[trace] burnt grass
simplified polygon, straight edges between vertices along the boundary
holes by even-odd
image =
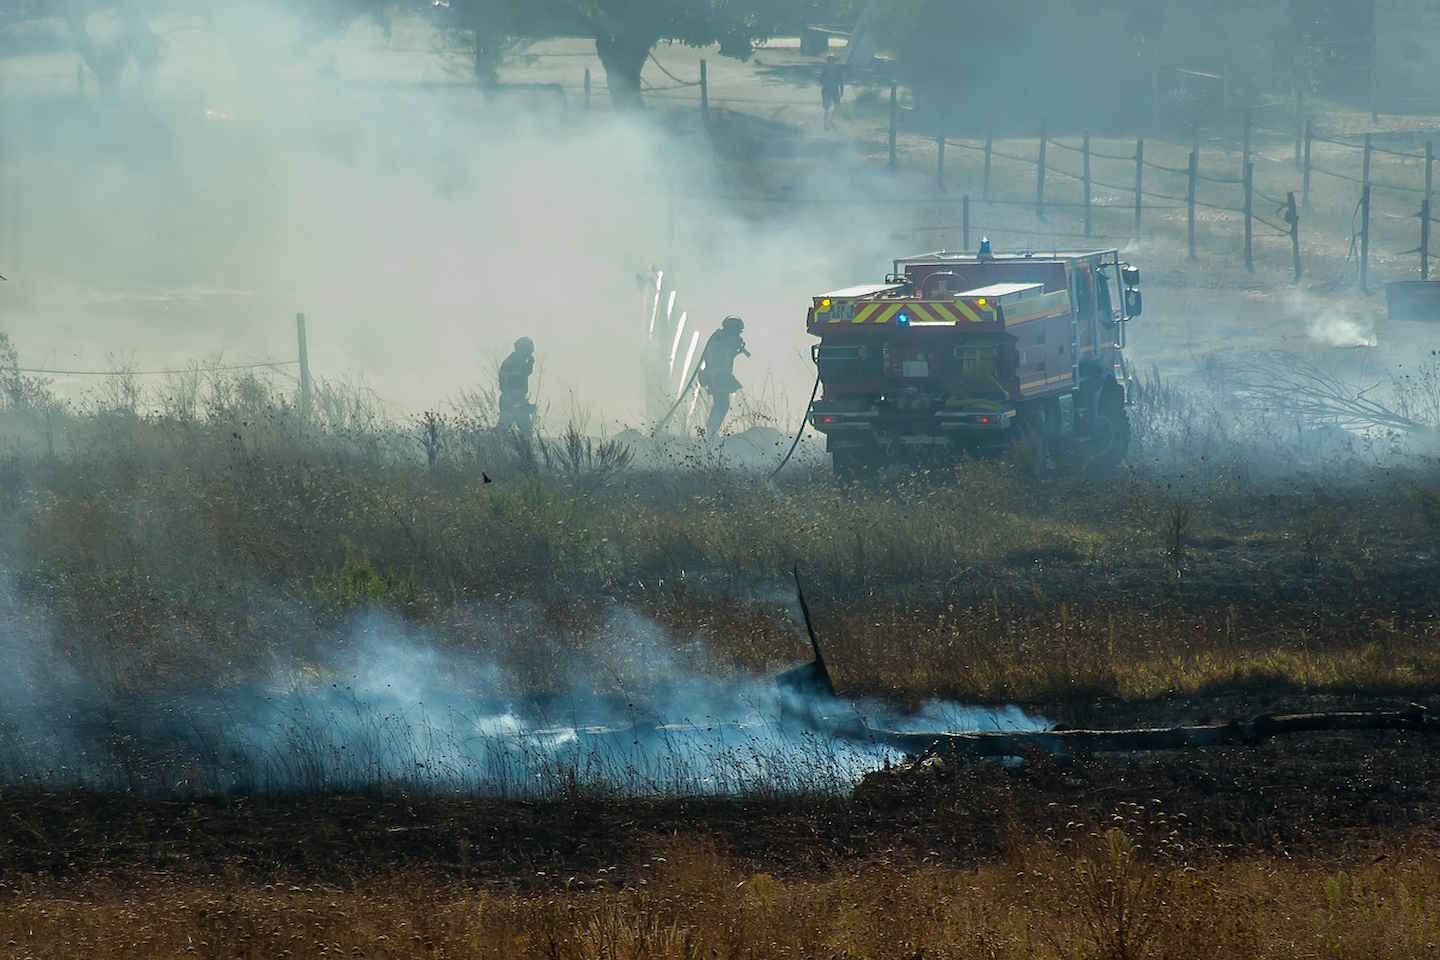
[[[701,839],[744,868],[797,878],[820,878],[862,863],[972,865],[1012,855],[1034,841],[1061,836],[1080,823],[1102,828],[1121,811],[1141,809],[1163,817],[1200,863],[1243,853],[1278,856],[1302,862],[1358,861],[1401,845],[1433,846],[1440,807],[1440,755],[1432,736],[1324,735],[1242,748],[1115,757],[1033,758],[1017,767],[936,765],[915,776],[875,775],[850,797],[606,801],[580,795],[536,804],[404,795],[272,796],[166,802],[115,795],[4,792],[0,810],[7,827],[0,845],[0,875],[54,883],[149,877],[356,884],[397,872],[517,889],[624,885],[643,879],[651,859],[677,837]]]
[[[298,668],[323,668],[361,613],[380,609],[445,648],[489,659],[536,699],[560,695],[584,676],[596,698],[625,694],[645,679],[647,664],[628,662],[607,618],[618,608],[644,616],[677,668],[717,676],[769,675],[807,657],[788,571],[801,565],[825,652],[841,692],[909,705],[936,698],[1022,705],[1061,724],[1106,727],[1215,721],[1280,711],[1440,706],[1437,476],[1425,462],[1387,468],[1346,463],[1259,476],[1240,462],[1176,471],[1134,467],[1101,482],[1063,477],[1036,488],[1003,461],[967,464],[953,474],[844,486],[805,468],[775,484],[701,462],[664,470],[551,470],[480,434],[457,436],[433,469],[404,430],[296,436],[280,410],[266,432],[134,416],[72,421],[62,456],[13,453],[3,461],[0,561],[9,624],[114,702],[249,681],[281,656]],[[14,782],[0,789],[0,874],[52,880],[163,875],[356,882],[409,867],[451,879],[519,887],[630,881],[675,836],[704,836],[735,861],[781,875],[821,875],[857,862],[978,864],[1083,822],[1102,825],[1120,809],[1157,809],[1212,857],[1247,850],[1298,858],[1357,854],[1411,837],[1428,844],[1440,805],[1440,745],[1427,735],[1354,733],[1183,753],[1030,759],[1017,766],[941,763],[899,776],[875,774],[851,795],[636,799],[573,790],[537,803],[427,794],[397,784],[344,795],[161,796],[142,788],[101,793]]]

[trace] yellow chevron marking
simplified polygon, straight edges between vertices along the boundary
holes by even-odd
[[[969,304],[962,300],[956,300],[953,305],[961,317],[974,323],[980,323],[985,322],[979,312]]]
[[[902,308],[903,304],[894,304],[885,307],[873,321],[874,323],[879,324],[889,323]]]

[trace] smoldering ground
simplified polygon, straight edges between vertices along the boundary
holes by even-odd
[[[0,775],[11,785],[116,789],[150,795],[412,789],[527,799],[580,790],[629,796],[827,792],[845,790],[896,754],[853,733],[842,738],[826,732],[830,724],[896,730],[1036,729],[1044,722],[1015,708],[987,709],[937,702],[904,712],[876,702],[837,700],[779,688],[772,677],[702,675],[676,662],[676,641],[644,615],[616,606],[605,625],[611,669],[640,664],[642,678],[628,687],[593,659],[577,660],[558,691],[544,696],[527,694],[519,677],[500,661],[444,644],[425,630],[378,611],[355,617],[338,647],[307,659],[286,654],[259,676],[229,677],[218,663],[214,675],[139,690],[119,688],[106,681],[110,671],[76,663],[57,643],[46,612],[21,599],[7,585],[0,598],[5,625],[0,648],[9,667],[0,690]],[[514,618],[496,615],[493,629]]]

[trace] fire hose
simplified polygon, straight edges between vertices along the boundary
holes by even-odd
[[[767,479],[772,479],[778,475],[790,461],[807,426],[821,381],[817,360],[817,373],[805,411],[788,451],[774,470],[770,472]],[[656,425],[653,432],[657,433],[667,425],[694,385],[704,365],[703,359],[679,393],[676,400],[665,416]]]
[[[780,473],[791,459],[805,430],[812,412],[814,401],[820,385],[821,378],[817,362],[817,374],[807,406],[798,429],[788,451],[780,463],[769,475],[767,479],[772,479]]]
[[[701,371],[704,367],[703,357],[701,362],[697,364],[695,370],[683,388],[678,392],[677,399],[665,416],[658,422],[652,432],[657,433],[664,429],[694,385]]]

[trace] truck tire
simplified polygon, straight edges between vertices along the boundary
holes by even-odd
[[[1130,423],[1124,401],[1124,393],[1120,386],[1112,381],[1102,388],[1092,429],[1093,448],[1089,465],[1091,470],[1103,473],[1114,469],[1122,463],[1127,455],[1130,439]]]
[[[1043,421],[1023,420],[1017,430],[1013,450],[1016,466],[1029,478],[1037,482],[1044,482],[1049,477],[1051,452],[1049,440],[1046,434]]]
[[[860,479],[866,475],[874,465],[874,458],[870,456],[868,451],[862,449],[846,448],[832,451],[832,469],[836,478],[843,481],[851,481]]]

